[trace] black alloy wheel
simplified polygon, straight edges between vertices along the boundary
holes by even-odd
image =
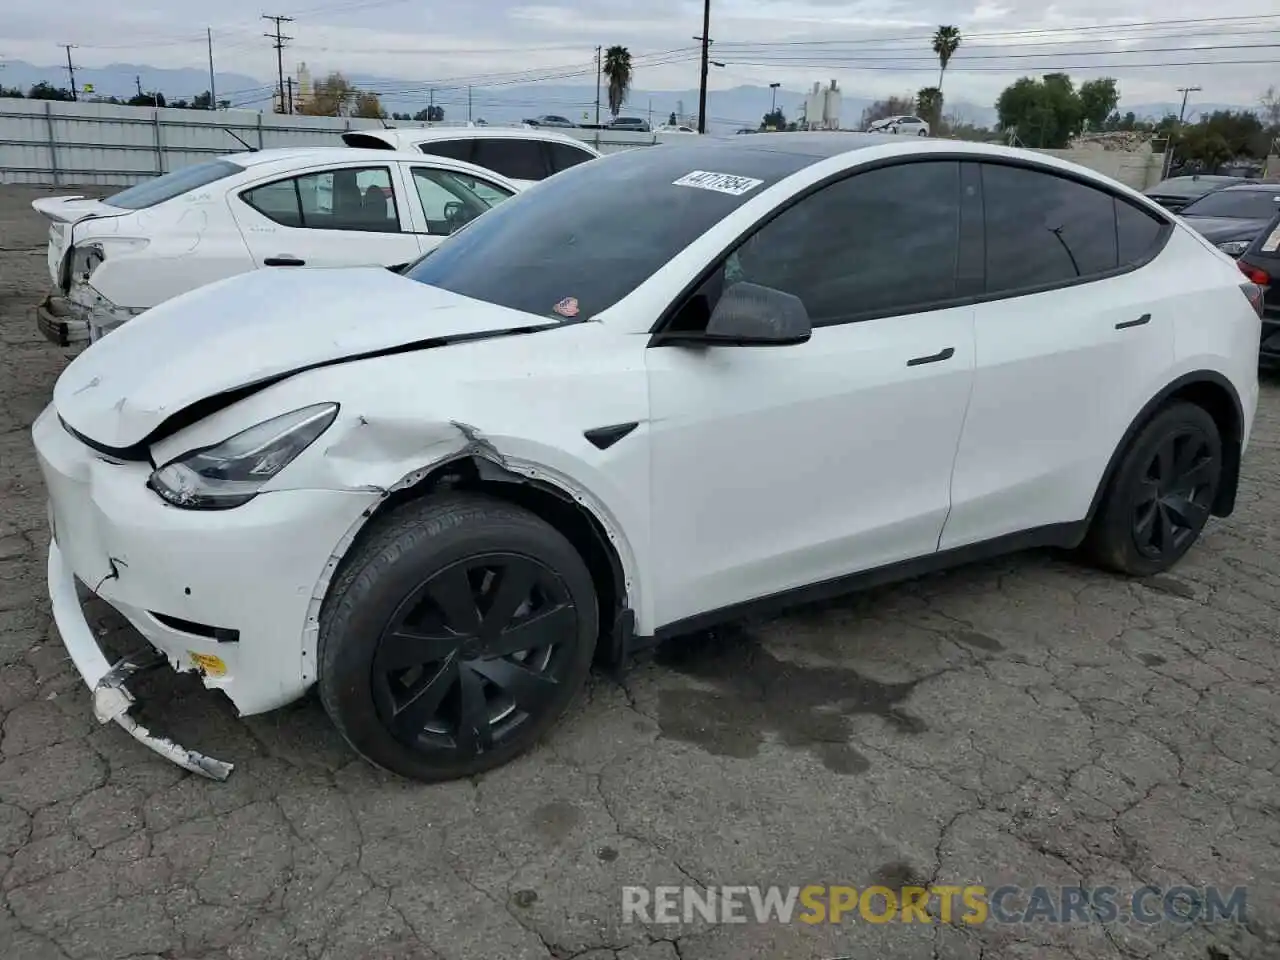
[[[1124,449],[1086,537],[1084,548],[1102,567],[1133,576],[1148,576],[1168,570],[1187,552],[1199,536],[1211,514],[1223,473],[1222,439],[1216,422],[1204,408],[1189,402],[1175,401],[1154,414]]]
[[[462,559],[433,574],[401,601],[379,639],[373,663],[372,687],[379,716],[395,737],[418,751],[454,751],[468,756],[487,752],[511,737],[552,701],[571,664],[570,650],[577,631],[578,612],[565,584],[548,566],[532,558],[512,553],[490,553]]]
[[[504,764],[529,748],[559,720],[586,682],[598,636],[600,614],[592,575],[572,543],[554,527],[523,507],[478,494],[446,491],[405,503],[374,519],[342,563],[322,606],[318,642],[318,687],[326,712],[351,746],[373,764],[414,780],[433,782],[475,775]]]
[[[1149,458],[1134,506],[1132,532],[1137,549],[1145,557],[1157,562],[1170,553],[1180,555],[1201,530],[1208,517],[1220,467],[1215,450],[1206,434],[1194,425],[1188,425],[1169,434]]]

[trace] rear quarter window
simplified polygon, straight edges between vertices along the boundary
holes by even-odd
[[[473,150],[473,141],[468,139],[459,139],[457,140],[429,141],[419,143],[419,151],[425,154],[444,157],[465,162],[471,162]]]
[[[103,202],[115,207],[132,210],[145,209],[242,172],[245,168],[228,160],[215,160],[182,168],[148,181],[136,185],[106,198]]]

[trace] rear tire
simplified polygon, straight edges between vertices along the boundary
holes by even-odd
[[[1221,437],[1214,419],[1199,405],[1177,401],[1161,410],[1140,430],[1125,453],[1107,491],[1083,547],[1093,560],[1104,567],[1131,576],[1148,576],[1168,570],[1192,547],[1207,521],[1221,481],[1223,466]]]
[[[343,566],[321,608],[318,690],[327,713],[349,744],[367,760],[394,773],[426,783],[466,777],[500,766],[531,747],[562,715],[582,687],[590,667],[598,632],[597,601],[590,572],[570,541],[533,513],[486,496],[453,494],[406,503],[378,520]]]

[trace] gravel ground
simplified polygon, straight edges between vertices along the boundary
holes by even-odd
[[[45,502],[27,431],[67,358],[36,334],[30,309],[45,290],[44,225],[28,206],[37,190],[0,187],[0,957],[17,959],[159,957],[175,960],[520,960],[552,956],[602,960],[732,960],[835,957],[979,960],[1132,957],[1253,960],[1280,957],[1280,541],[1280,384],[1267,382],[1236,516],[1217,522],[1174,574],[1129,583],[1045,553],[1021,555],[665,646],[620,685],[602,677],[542,749],[478,780],[424,788],[382,775],[352,757],[313,701],[248,721],[190,679],[157,673],[149,687],[178,739],[238,765],[225,785],[189,776],[92,717],[88,697],[52,628],[44,588]],[[1129,924],[706,924],[623,923],[622,884],[976,884],[1248,887],[1246,922]]]

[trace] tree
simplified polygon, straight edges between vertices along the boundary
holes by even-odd
[[[315,82],[311,96],[302,104],[300,112],[306,115],[319,116],[348,116],[358,94],[357,90],[340,72],[334,71],[324,78]]]
[[[765,131],[779,131],[787,129],[787,122],[783,110],[780,108],[775,107],[772,111],[765,114],[761,123],[760,130]]]
[[[385,119],[386,114],[381,105],[377,94],[365,91],[358,91],[355,96],[351,116],[360,118]]]
[[[1081,106],[1081,115],[1089,129],[1101,128],[1107,119],[1114,111],[1119,101],[1119,96],[1116,79],[1107,77],[1086,81],[1081,86],[1078,94]]]
[[[678,125],[678,123],[675,112],[673,110],[669,115],[668,121],[668,125],[673,127]]]
[[[915,100],[910,96],[899,97],[891,96],[884,100],[875,101],[863,110],[860,123],[860,128],[865,129],[869,124],[888,117],[911,114],[915,109]]]
[[[212,103],[212,96],[209,90],[195,96],[192,101],[191,105],[191,109],[207,110],[211,109]]]
[[[0,85],[0,98],[23,98],[25,95],[21,89],[16,87],[10,88]]]
[[[1073,136],[1079,133],[1083,122],[1083,106],[1069,76],[1062,73],[1052,73],[1038,79],[1027,77],[1020,78],[1002,92],[996,104],[1000,128],[1004,131],[1012,130],[1024,146],[1043,148],[1065,148]]]
[[[943,103],[943,96],[941,88],[936,87],[926,87],[919,90],[916,97],[916,109],[917,115],[929,123],[932,132],[937,133],[941,127]]]
[[[946,69],[952,57],[961,43],[962,38],[958,28],[950,25],[939,26],[932,39],[932,49],[939,58],[940,70],[938,89],[941,90]]]
[[[130,106],[153,107],[166,107],[166,101],[164,95],[157,91],[152,91],[148,92],[140,92],[129,98],[125,103]]]
[[[60,101],[70,101],[74,99],[70,91],[65,88],[56,87],[44,81],[35,84],[28,90],[27,97],[33,99]]]
[[[1259,99],[1259,103],[1262,108],[1262,118],[1266,125],[1274,135],[1280,135],[1280,91],[1274,86],[1270,86]]]
[[[608,102],[611,113],[616,118],[630,91],[633,74],[630,51],[625,47],[616,45],[609,47],[605,54],[602,71],[608,82]]]

